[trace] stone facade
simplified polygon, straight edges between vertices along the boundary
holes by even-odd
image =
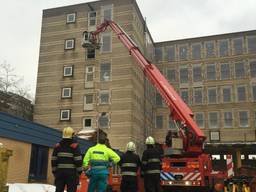
[[[158,67],[195,113],[196,120],[210,141],[255,141],[255,66],[254,61],[255,57],[255,44],[249,42],[254,42],[256,31],[244,32],[163,42],[154,43],[146,26],[136,1],[124,0],[107,0],[45,10],[43,14],[37,84],[34,120],[57,129],[61,129],[66,126],[71,126],[78,131],[85,129],[90,130],[100,128],[107,132],[112,146],[121,150],[125,149],[125,144],[132,139],[137,145],[137,150],[140,154],[144,147],[145,136],[151,135],[155,137],[157,141],[163,142],[167,131],[173,128],[173,124],[169,122],[169,110],[164,105],[155,90],[145,77],[133,58],[111,30],[104,31],[100,37],[103,44],[100,50],[85,51],[80,45],[83,31],[93,31],[104,18],[113,20],[120,25],[129,36],[135,41],[142,52],[150,61],[154,61]],[[238,99],[237,90],[239,90],[239,102]],[[225,95],[225,100],[223,103],[223,95]]]

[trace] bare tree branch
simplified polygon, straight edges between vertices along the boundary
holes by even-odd
[[[21,85],[24,81],[23,77],[17,76],[14,71],[14,68],[9,64],[5,61],[3,61],[0,65],[0,90],[7,93],[10,92],[11,92],[29,99],[33,99],[32,98],[29,92],[30,92],[30,89]]]

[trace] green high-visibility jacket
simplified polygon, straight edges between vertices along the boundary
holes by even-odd
[[[111,162],[112,162],[115,164],[119,162],[120,161],[120,157],[114,151],[103,144],[98,144],[88,149],[85,156],[83,160],[83,165],[86,169],[90,164],[90,168],[91,174],[107,174],[109,173],[108,168],[109,167]]]

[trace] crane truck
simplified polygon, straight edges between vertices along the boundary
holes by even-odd
[[[135,60],[143,71],[145,75],[157,90],[160,94],[168,107],[170,111],[170,118],[175,122],[178,131],[176,135],[177,138],[172,138],[173,133],[168,135],[171,137],[167,137],[167,142],[161,146],[164,152],[162,161],[161,182],[162,188],[168,190],[195,191],[197,192],[202,191],[204,192],[212,190],[214,185],[218,179],[223,179],[227,177],[227,172],[213,172],[211,156],[203,152],[203,145],[206,137],[193,118],[193,113],[190,109],[169,83],[167,79],[161,73],[155,65],[148,60],[142,53],[136,44],[125,32],[118,24],[113,21],[106,20],[98,26],[96,30],[92,32],[84,31],[82,45],[85,48],[92,48],[96,49],[100,47],[99,34],[105,31],[109,26],[118,37],[118,38],[128,50],[130,54]],[[171,140],[172,145],[167,143]],[[175,145],[178,146],[176,150]]]

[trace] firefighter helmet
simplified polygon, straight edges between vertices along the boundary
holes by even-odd
[[[74,132],[73,128],[69,127],[65,127],[63,130],[62,138],[70,138],[71,140],[72,136],[73,138]]]
[[[127,143],[126,150],[129,151],[133,151],[133,153],[136,149],[135,143],[130,141],[130,142]]]
[[[145,143],[148,145],[154,145],[155,143],[155,141],[153,137],[149,136],[148,138],[147,136]]]

